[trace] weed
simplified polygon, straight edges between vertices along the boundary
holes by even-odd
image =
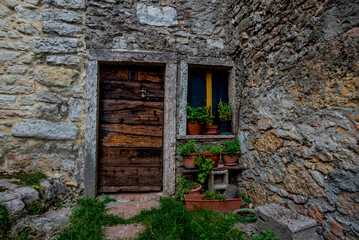
[[[33,215],[39,214],[45,212],[45,207],[44,209],[43,204],[46,200],[47,199],[43,199],[41,202],[35,201],[31,201],[29,209],[29,213]]]
[[[7,233],[10,228],[10,217],[7,210],[6,206],[1,202],[0,203],[0,239],[2,239]]]
[[[40,180],[44,178],[45,178],[45,176],[42,172],[38,171],[30,171],[32,172],[24,173],[19,174],[19,179],[27,185],[30,186],[36,185],[36,186],[40,185]]]
[[[260,236],[257,232],[252,238],[254,240],[278,240],[278,238],[273,235],[275,234],[268,229],[261,232],[263,233]]]
[[[203,201],[204,200],[220,200],[225,201],[225,198],[221,195],[220,195],[219,191],[209,191],[207,190],[204,195]]]
[[[245,193],[238,193],[238,196],[242,198],[245,202],[249,204],[253,202],[252,201],[250,197],[250,196]]]

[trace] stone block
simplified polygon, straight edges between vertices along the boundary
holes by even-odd
[[[70,123],[62,122],[58,123],[54,123],[43,120],[26,120],[16,124],[13,129],[11,133],[13,136],[20,137],[30,137],[48,139],[59,140],[72,139],[72,140],[76,139],[78,128],[74,125]]]
[[[84,9],[85,7],[85,2],[82,0],[70,0],[72,1],[64,0],[50,0],[51,3],[58,7],[61,7],[71,9]]]
[[[49,33],[56,33],[62,36],[80,36],[78,35],[82,32],[81,28],[75,25],[59,22],[50,21],[48,22],[43,22],[42,28],[44,32]]]
[[[16,98],[15,96],[1,95],[0,96],[0,102],[13,103],[14,103]]]
[[[266,205],[256,208],[257,212],[257,227],[258,231],[262,231],[268,229],[272,231],[278,239],[283,240],[301,240],[305,239],[310,240],[314,240],[318,239],[316,228],[317,226],[316,221],[308,217],[301,215],[294,211],[278,205],[276,204],[266,204]]]
[[[221,171],[211,171],[211,173],[208,180],[208,187],[209,191],[222,190],[223,190],[227,189],[229,182],[228,174],[228,170],[225,170]]]
[[[62,96],[56,93],[48,92],[41,92],[43,93],[39,93],[35,94],[34,100],[39,102],[54,103],[62,103]]]
[[[21,18],[28,20],[35,21],[40,21],[41,19],[41,13],[38,11],[22,7],[18,6],[14,8],[16,9],[15,10],[20,17]]]
[[[46,61],[49,63],[59,65],[75,65],[79,63],[80,61],[78,57],[79,56],[69,55],[62,56],[56,55],[51,55],[46,57]]]
[[[36,35],[34,36],[40,35],[40,31],[35,27],[31,26],[19,26],[16,28],[17,30],[18,31],[25,34],[32,35]]]
[[[30,40],[30,44],[33,52],[36,53],[72,53],[76,52],[77,44],[77,40],[72,38],[51,38],[41,37],[37,37]]]
[[[42,84],[48,86],[55,86],[64,87],[68,86],[76,80],[76,78],[79,74],[79,72],[75,70],[65,68],[57,67],[39,67],[35,70],[36,76],[36,80]]]
[[[82,21],[82,16],[76,12],[72,11],[57,9],[45,9],[42,14],[43,20],[47,21],[49,20],[62,21],[72,23],[81,23]]]
[[[24,87],[16,86],[0,86],[0,93],[7,94],[25,94],[32,93],[33,91],[33,89]]]
[[[71,121],[79,121],[80,119],[81,110],[82,110],[83,101],[75,99],[70,99],[68,103],[70,108],[69,109],[69,116]]]
[[[165,27],[174,26],[178,26],[178,21],[174,19],[177,17],[177,12],[174,8],[170,7],[160,7],[146,6],[146,5],[142,3],[138,3],[137,6],[137,17],[141,23],[142,23],[154,26],[167,26]]]
[[[34,105],[34,102],[32,98],[28,96],[22,96],[19,100],[19,105],[22,106],[30,106]]]
[[[17,58],[19,57],[20,53],[12,51],[6,50],[0,50],[0,63],[12,63],[16,62]]]

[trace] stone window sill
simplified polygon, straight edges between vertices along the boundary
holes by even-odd
[[[212,140],[219,140],[234,139],[236,136],[232,134],[233,135],[177,135],[177,140],[207,140],[205,141]]]

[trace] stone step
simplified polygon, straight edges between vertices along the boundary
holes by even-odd
[[[294,211],[281,206],[276,204],[268,204],[256,208],[257,212],[257,228],[259,232],[268,229],[272,231],[278,239],[283,240],[317,240],[318,238],[316,231],[317,226],[316,221],[308,217],[301,215]]]

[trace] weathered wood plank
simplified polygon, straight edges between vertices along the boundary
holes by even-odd
[[[144,186],[100,186],[98,190],[99,193],[107,193],[126,192],[152,192],[161,191],[162,187],[163,186],[142,185]]]
[[[105,147],[132,147],[137,148],[135,147],[156,148],[162,148],[163,144],[163,142],[162,137],[146,136],[139,136],[126,134],[112,133],[108,133],[104,134],[101,130],[100,133],[100,139],[99,145]]]
[[[117,166],[162,166],[163,162],[162,149],[147,149],[135,148],[137,149],[131,148],[117,148],[99,147],[99,165],[104,167]]]
[[[158,82],[156,83],[164,82],[164,68],[158,67],[146,67],[140,66],[142,67],[132,66],[130,67],[126,66],[106,65],[102,65],[100,68],[100,79],[115,80],[128,80],[137,81]]]
[[[163,135],[163,126],[142,125],[119,124],[118,124],[100,124],[99,127],[101,133],[106,134],[110,133],[127,134],[141,136],[149,136],[162,137]]]
[[[120,81],[108,80],[104,80],[101,84],[100,91],[101,99],[114,99],[137,100],[143,100],[141,96],[141,90],[145,88],[150,95],[156,95],[163,96],[164,89],[163,88],[163,84],[155,83],[150,83],[132,82]],[[162,99],[156,100],[151,98],[150,101],[162,101]]]
[[[156,125],[163,125],[163,102],[146,102],[138,101],[116,100],[100,100],[100,123],[110,123],[133,124]]]
[[[153,185],[155,186],[162,185],[162,167],[106,167],[100,166],[99,170],[99,186],[128,186],[149,185]]]

